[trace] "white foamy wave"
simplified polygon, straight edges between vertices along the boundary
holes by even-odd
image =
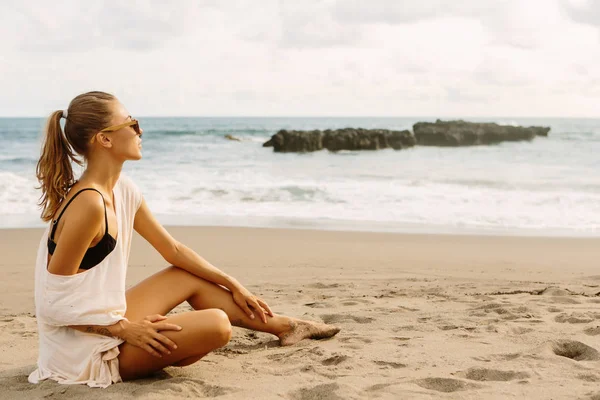
[[[385,225],[391,230],[405,226],[432,226],[459,231],[478,229],[534,230],[542,234],[551,231],[600,235],[600,166],[597,155],[600,151],[600,120],[555,120],[496,118],[496,123],[512,125],[537,125],[552,126],[550,136],[529,142],[514,142],[491,146],[441,148],[420,146],[400,151],[389,150],[353,152],[276,153],[261,146],[278,129],[320,129],[354,127],[396,129],[409,128],[419,120],[408,118],[388,119],[366,118],[224,119],[164,118],[144,121],[145,132],[143,160],[125,164],[126,173],[140,186],[153,212],[160,216],[163,223],[195,221],[223,218],[241,223],[252,218],[278,218],[297,221],[345,221],[345,226],[370,225],[376,230]],[[26,120],[20,131],[7,128],[2,148],[10,150],[0,154],[0,226],[28,226],[30,220],[39,219],[39,210],[36,205],[40,192],[35,190],[35,156],[39,151],[39,144],[33,135],[24,135],[30,128]],[[228,133],[240,138],[242,142],[228,141],[222,136]]]
[[[240,138],[243,140],[245,140],[256,143],[263,143],[267,141],[272,137],[270,136],[241,136]]]
[[[39,199],[40,192],[35,189],[38,182],[34,179],[25,178],[14,173],[8,172],[0,171],[0,215],[25,214],[34,213],[38,212],[37,203]]]
[[[277,182],[256,174],[250,182],[239,176],[209,182],[199,186],[196,178],[179,176],[177,181],[153,183],[154,188],[145,196],[154,212],[166,215],[185,214],[203,216],[246,217],[288,217],[312,219],[339,219],[351,221],[440,225],[456,227],[495,227],[511,229],[568,229],[600,234],[600,195],[592,192],[567,192],[549,189],[545,191],[515,190],[507,191],[499,188],[425,182],[416,185],[411,181],[372,181],[360,182],[345,180],[321,182],[308,180],[302,181],[287,180]],[[148,187],[148,181],[142,185]],[[167,190],[158,191],[159,187]]]

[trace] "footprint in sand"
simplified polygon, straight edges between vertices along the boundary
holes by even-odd
[[[359,305],[357,304],[369,305],[374,304],[374,302],[370,300],[354,297],[348,297],[346,298],[342,298],[342,305],[346,306]]]
[[[344,355],[337,354],[322,361],[321,362],[322,365],[326,366],[337,365],[345,361],[351,357]]]
[[[555,321],[559,323],[572,323],[570,324],[587,323],[591,322],[595,319],[587,313],[574,312],[569,314],[565,313],[560,314],[555,317]]]
[[[557,304],[581,304],[581,301],[578,300],[573,298],[567,297],[551,297],[550,299],[549,297],[549,302]]]
[[[321,316],[322,320],[327,324],[333,324],[350,321],[362,324],[370,323],[374,321],[374,319],[369,317],[363,317],[351,315],[337,314],[327,314]]]
[[[316,347],[314,348],[303,348],[290,352],[288,351],[266,355],[266,358],[276,363],[279,372],[284,371],[280,368],[284,365],[291,366],[302,366],[302,370],[309,368],[306,370],[318,373],[321,371],[315,371],[314,366],[318,364],[328,367],[337,366],[353,358],[341,352],[336,352],[328,355],[323,349]],[[347,363],[342,366],[350,367],[351,364]],[[323,376],[331,376],[322,373]],[[292,370],[288,370],[288,372],[292,372]],[[308,359],[308,365],[306,362]]]
[[[489,303],[472,309],[470,315],[477,317],[485,317],[496,314],[500,318],[504,320],[515,320],[520,318],[529,319],[533,318],[534,316],[528,308],[524,306],[516,306],[512,307],[508,305],[496,303]]]
[[[37,324],[34,318],[28,315],[22,314],[15,316],[4,316],[0,321],[0,333],[4,336],[8,335],[11,336],[15,336],[22,338],[37,337]]]
[[[303,305],[312,308],[330,308],[333,306],[329,303],[321,302],[308,302],[310,303],[306,303]]]
[[[480,368],[471,368],[465,372],[458,373],[457,375],[465,378],[470,380],[481,381],[509,381],[517,379],[525,379],[530,377],[529,373],[517,371],[504,371],[492,369]]]
[[[332,284],[325,284],[318,282],[316,283],[306,285],[306,287],[316,289],[326,289],[337,288],[341,286],[341,285],[336,283]]]
[[[403,368],[407,367],[407,365],[402,363],[385,361],[374,361],[375,364],[381,366],[381,367],[397,369]]]
[[[33,390],[37,387],[28,382],[27,377],[28,373],[34,368],[27,367],[25,368],[18,368],[11,370],[7,370],[0,374],[0,387],[3,388],[2,392],[5,396],[8,390],[18,392],[20,395],[13,398],[19,398],[23,399],[33,398],[33,396],[24,394],[27,391]]]
[[[432,377],[430,378],[426,378],[415,381],[417,385],[423,388],[447,393],[465,390],[478,388],[479,386],[469,383],[460,380],[447,378]]]
[[[535,330],[533,328],[523,327],[518,326],[510,329],[512,334],[518,335],[522,335],[533,331]]]
[[[556,341],[557,342],[552,343],[552,350],[554,354],[571,359],[578,361],[599,360],[600,358],[600,353],[595,349],[583,343],[576,341],[566,340]]]
[[[600,382],[600,378],[598,375],[590,374],[579,374],[581,375],[577,375],[577,378],[584,381],[589,382]]]
[[[403,297],[407,296],[406,293],[396,290],[386,290],[379,294],[372,297],[379,299],[384,298],[390,298]]]
[[[600,326],[595,326],[597,327],[592,327],[586,328],[583,332],[588,335],[593,336],[600,335]]]
[[[458,326],[454,325],[450,324],[452,325],[442,325],[438,326],[438,329],[445,331],[450,330],[454,330],[459,328]]]
[[[364,390],[367,392],[371,392],[378,391],[382,389],[384,389],[395,384],[396,383],[379,383],[381,384],[376,384],[368,387]]]
[[[522,353],[507,353],[505,354],[501,354],[485,356],[472,357],[473,359],[477,361],[490,362],[493,360],[504,361],[508,361],[513,360],[520,357]]]
[[[360,336],[350,336],[346,337],[342,337],[337,340],[343,343],[351,343],[358,342],[368,344],[373,342],[373,340],[369,338]]]
[[[339,385],[336,383],[330,383],[328,384],[323,384],[310,388],[302,388],[296,391],[291,393],[291,398],[294,400],[342,400],[344,399],[334,392],[339,389]]]
[[[131,393],[136,397],[144,397],[144,395],[167,393],[179,393],[184,394],[186,398],[197,397],[216,397],[240,391],[239,388],[224,387],[216,385],[211,385],[201,380],[182,377],[169,377],[158,381],[146,380],[138,381],[138,383],[145,383]]]

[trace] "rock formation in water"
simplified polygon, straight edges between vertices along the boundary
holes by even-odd
[[[273,147],[275,152],[308,152],[326,149],[331,151],[350,150],[375,150],[389,148],[397,150],[414,146],[416,142],[415,138],[410,131],[406,130],[402,131],[393,131],[382,129],[363,129],[343,128],[345,129],[331,130],[295,131],[281,130],[271,137],[271,139],[264,143],[262,147]]]
[[[273,147],[275,152],[308,152],[326,149],[331,151],[350,150],[375,150],[389,148],[399,150],[417,145],[432,146],[463,146],[495,144],[506,141],[514,141],[531,140],[538,136],[547,136],[551,128],[535,126],[527,127],[499,125],[495,123],[475,123],[463,121],[444,121],[438,120],[434,123],[426,122],[419,122],[413,125],[414,134],[407,130],[399,131],[394,131],[382,129],[360,129],[349,128],[322,131],[318,130],[307,131],[281,130],[264,143],[262,147]]]
[[[529,127],[499,125],[495,123],[475,123],[463,121],[444,121],[438,120],[434,123],[422,122],[414,124],[413,129],[416,140],[418,145],[431,146],[462,146],[496,144],[505,141],[514,141],[531,140],[538,136],[548,136],[549,127],[539,127],[535,126]]]

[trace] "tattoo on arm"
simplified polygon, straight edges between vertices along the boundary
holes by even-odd
[[[113,334],[106,327],[100,326],[88,326],[85,331],[88,333],[91,333],[98,334],[110,337],[113,337]]]

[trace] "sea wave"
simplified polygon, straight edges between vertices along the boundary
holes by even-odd
[[[9,155],[0,155],[0,163],[15,164],[33,164],[37,163],[38,159],[37,158],[29,157],[16,157]]]
[[[241,129],[229,128],[214,128],[212,129],[185,129],[181,130],[169,129],[148,129],[145,131],[153,136],[165,136],[169,137],[190,136],[212,136],[221,137],[225,135],[254,137],[257,136],[265,137],[265,135],[270,135],[276,132],[270,129],[255,129],[245,128]]]
[[[0,216],[27,213],[31,214],[38,212],[37,204],[41,193],[36,189],[37,183],[33,176],[29,178],[10,172],[0,171]]]
[[[503,118],[505,123],[552,126],[551,136],[530,142],[456,148],[416,147],[410,150],[357,152],[276,153],[259,145],[280,129],[319,129],[352,126],[387,128],[412,125],[418,119],[322,119],[300,118],[293,119],[241,118],[224,119],[177,118],[143,120],[145,132],[142,161],[125,164],[124,170],[140,187],[152,211],[165,217],[162,222],[169,223],[171,216],[187,220],[187,216],[246,218],[294,218],[324,221],[340,220],[377,225],[421,224],[462,228],[560,229],[572,232],[600,233],[600,120],[530,120]],[[40,193],[34,169],[39,151],[39,138],[19,133],[19,123],[23,132],[30,132],[40,121],[9,121],[6,128],[0,119],[0,132],[12,131],[0,140],[0,226],[27,214],[32,220],[39,216],[38,202]],[[226,133],[238,138],[241,142],[224,140]]]

